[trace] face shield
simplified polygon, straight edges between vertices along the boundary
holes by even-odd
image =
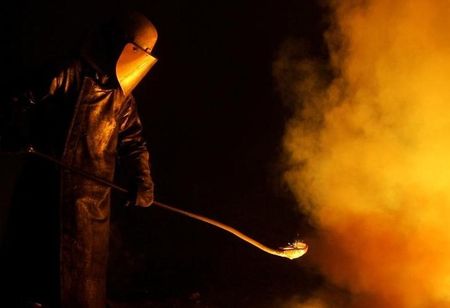
[[[114,16],[108,21],[103,23],[93,30],[87,38],[83,45],[81,54],[84,60],[88,63],[102,76],[114,77],[123,93],[128,96],[148,72],[157,61],[151,54],[156,43],[158,34],[154,25],[143,15],[137,12],[125,12],[127,13]]]
[[[144,48],[133,42],[134,43],[127,43],[123,49],[116,64],[116,77],[123,92],[127,97],[149,71],[158,60],[150,54],[151,48]]]
[[[132,91],[149,71],[157,60],[151,53],[157,41],[157,31],[153,25],[144,15],[134,12],[117,17],[104,26],[107,45],[107,50],[112,50],[113,58],[117,59],[112,63],[111,70],[114,70],[115,76],[123,93],[128,96]]]

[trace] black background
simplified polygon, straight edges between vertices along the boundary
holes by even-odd
[[[282,183],[281,144],[284,128],[290,112],[281,100],[271,70],[282,43],[290,37],[307,42],[310,55],[321,57],[324,53],[322,34],[327,23],[325,9],[314,1],[285,0],[259,1],[29,1],[10,2],[10,8],[2,8],[3,52],[2,60],[4,83],[8,86],[37,68],[61,60],[78,47],[88,29],[110,15],[123,9],[136,9],[151,19],[158,29],[159,40],[154,53],[160,60],[135,91],[151,154],[157,200],[219,220],[272,247],[282,246],[298,237],[306,237],[312,232],[286,186]],[[134,303],[145,301],[155,304],[188,306],[195,304],[216,307],[274,307],[277,301],[295,295],[306,296],[321,279],[308,268],[308,255],[295,262],[271,256],[214,227],[157,208],[141,209],[125,209],[120,206],[121,197],[116,195],[113,215],[110,289],[111,297]],[[1,214],[3,219],[8,214],[8,201],[15,177],[20,168],[20,160],[1,157]]]

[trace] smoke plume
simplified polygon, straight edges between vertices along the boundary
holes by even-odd
[[[318,290],[317,297],[290,306],[307,307],[450,307],[450,26],[450,2],[446,0],[382,0],[335,1],[329,4],[332,13],[330,27],[325,36],[329,52],[329,63],[302,57],[301,45],[291,41],[284,45],[273,68],[285,100],[294,107],[294,114],[288,123],[284,141],[285,154],[288,166],[285,179],[296,196],[303,211],[307,212],[318,232],[310,247],[310,257],[331,286],[346,296],[345,300],[325,290]]]

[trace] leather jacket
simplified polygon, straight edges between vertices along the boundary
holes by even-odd
[[[36,110],[33,134],[30,139],[39,150],[55,156],[68,165],[83,170],[110,181],[113,180],[117,159],[120,159],[131,173],[135,183],[136,202],[146,207],[153,202],[153,184],[150,172],[149,153],[142,135],[142,126],[133,95],[125,96],[115,82],[103,82],[89,65],[81,60],[75,60],[52,79],[49,86],[28,91],[24,95],[32,106],[28,112]],[[77,174],[73,174],[66,170],[61,170],[60,183],[59,226],[60,295],[62,307],[104,308],[106,304],[106,289],[105,285],[108,251],[110,204],[110,188]],[[39,113],[47,118],[46,123],[38,123],[43,120]],[[43,131],[38,127],[46,127]]]

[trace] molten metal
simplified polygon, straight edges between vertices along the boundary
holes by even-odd
[[[299,241],[294,241],[294,243],[289,243],[289,245],[285,247],[281,247],[278,255],[284,257],[288,258],[292,260],[298,258],[302,256],[307,252],[308,248],[307,244],[303,242],[298,240]]]

